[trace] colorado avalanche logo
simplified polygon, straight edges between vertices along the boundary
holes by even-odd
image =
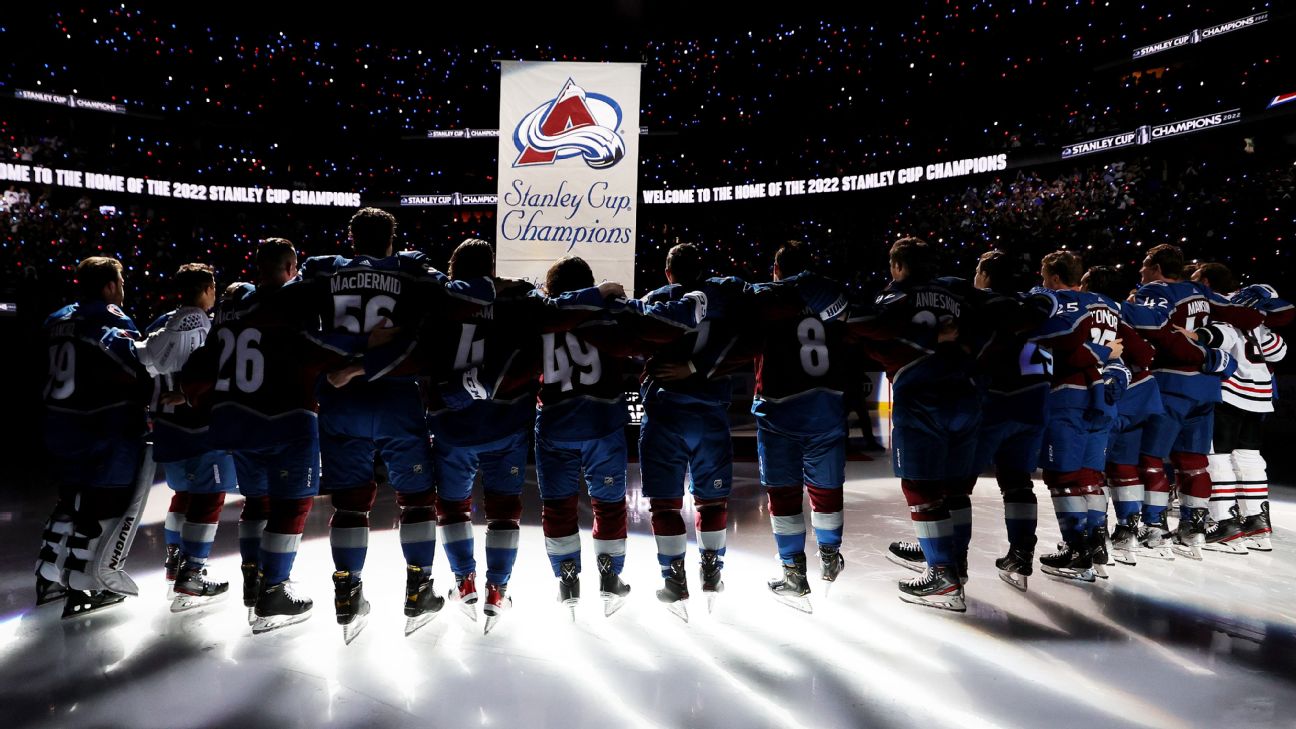
[[[591,169],[603,169],[613,166],[625,156],[625,143],[616,130],[622,122],[622,109],[612,98],[601,94],[589,93],[568,79],[557,97],[541,105],[526,115],[514,129],[513,140],[520,154],[512,166],[551,165],[557,160],[580,156]]]

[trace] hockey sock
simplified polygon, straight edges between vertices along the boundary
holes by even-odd
[[[806,488],[808,493],[811,507],[811,525],[815,532],[817,544],[821,546],[840,548],[843,537],[843,487],[825,488],[807,484]]]
[[[581,565],[580,542],[578,530],[578,497],[574,495],[557,499],[545,499],[542,503],[542,512],[541,517],[546,549],[555,577],[560,576],[560,565],[563,561],[572,560],[576,562],[578,573]]]
[[[1086,535],[1092,535],[1097,528],[1106,528],[1107,524],[1108,495],[1102,490],[1105,479],[1103,472],[1093,469],[1086,468],[1081,470],[1082,485],[1085,490],[1085,498],[1087,511],[1086,528]]]
[[[209,556],[212,548],[225,498],[225,492],[191,494],[182,530],[183,540],[183,550],[186,560],[191,564],[204,564]]]
[[[284,499],[271,497],[269,518],[261,540],[260,557],[265,586],[272,586],[283,582],[289,578],[295,557],[302,538],[305,522],[313,501],[310,497]]]
[[[779,555],[784,564],[793,565],[795,556],[803,555],[805,551],[806,531],[802,502],[802,486],[769,487],[767,491],[771,524]]]
[[[956,479],[946,482],[945,499],[946,506],[950,512],[953,538],[954,557],[961,559],[966,557],[972,535],[972,513],[970,495],[977,479],[973,477],[969,479]]]
[[[403,554],[407,564],[430,569],[434,562],[436,541],[435,494],[434,488],[416,492],[397,492],[396,497],[400,513],[399,535]]]
[[[1175,468],[1181,506],[1181,518],[1188,519],[1193,508],[1209,508],[1212,486],[1208,470],[1208,460],[1205,454],[1175,452],[1170,455]]]
[[[1033,484],[1029,473],[997,469],[997,481],[1002,493],[1006,531],[1010,546],[1033,553],[1036,543],[1036,533],[1038,517],[1037,499],[1033,489]]]
[[[177,491],[173,493],[164,523],[164,530],[165,544],[169,546],[180,546],[182,542],[182,532],[190,499],[190,493]]]
[[[1129,525],[1140,513],[1143,507],[1144,484],[1140,481],[1137,465],[1108,463],[1106,467],[1106,478],[1118,524]]]
[[[1208,474],[1211,480],[1212,487],[1210,501],[1210,510],[1212,518],[1217,522],[1230,518],[1230,510],[1233,505],[1239,503],[1240,489],[1239,480],[1234,472],[1232,454],[1208,454]]]
[[[931,566],[948,566],[952,564],[954,545],[952,520],[944,498],[944,484],[940,481],[925,481],[902,479],[901,485],[926,562]]]
[[[694,504],[696,513],[695,522],[698,544],[700,550],[717,552],[720,557],[719,566],[723,566],[723,557],[726,551],[727,525],[727,513],[728,497],[722,497],[714,499],[706,499],[694,498]]]
[[[1145,523],[1158,524],[1162,522],[1169,500],[1170,485],[1165,473],[1163,459],[1141,453],[1139,460],[1138,469],[1140,478],[1145,488],[1143,514]]]
[[[627,528],[627,511],[625,498],[613,501],[591,500],[594,514],[593,532],[594,550],[596,554],[606,554],[610,556],[614,573],[620,574],[624,565]]]
[[[651,524],[657,547],[657,556],[663,577],[669,576],[671,561],[684,558],[686,549],[686,541],[685,524],[681,513],[683,498],[650,498]]]
[[[1044,471],[1044,481],[1050,492],[1063,541],[1070,546],[1082,545],[1088,521],[1087,504],[1079,472],[1066,472]]]
[[[1267,463],[1258,450],[1250,449],[1235,449],[1232,453],[1233,468],[1238,480],[1238,502],[1242,516],[1261,514],[1261,504],[1268,500],[1269,494],[1267,474]]]
[[[259,554],[261,538],[266,526],[270,508],[270,501],[268,496],[246,496],[239,520],[239,547],[242,563],[252,565],[259,565]]]
[[[476,571],[474,553],[474,536],[471,518],[471,497],[460,500],[447,500],[438,496],[436,500],[437,521],[439,537],[453,573],[457,576],[463,576]]]
[[[370,482],[360,486],[331,491],[331,501],[335,510],[330,520],[330,543],[335,569],[351,573],[356,577],[362,570],[366,561],[369,533],[369,514],[376,499],[377,489],[376,483]]]
[[[519,523],[522,510],[522,501],[520,493],[497,493],[487,489],[484,495],[485,515],[488,523],[485,538],[485,548],[487,569],[486,577],[488,584],[503,585],[508,584],[518,551],[519,539]]]

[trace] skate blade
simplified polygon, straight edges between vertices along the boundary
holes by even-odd
[[[474,622],[477,622],[476,600],[475,599],[471,602],[459,602],[459,608],[463,613],[467,617]]]
[[[495,626],[501,619],[502,615],[493,615],[489,614],[485,617],[483,635],[489,634]]]
[[[1247,554],[1248,550],[1241,544],[1241,540],[1236,539],[1231,541],[1226,542],[1208,543],[1203,545],[1202,549],[1210,551],[1231,554]]]
[[[804,613],[813,614],[813,608],[809,596],[787,596],[781,595],[771,592],[772,597],[780,603],[786,605]]]
[[[713,613],[717,601],[719,590],[705,593],[707,613],[709,614]]]
[[[417,616],[407,617],[404,631],[404,635],[407,637],[415,632],[433,620],[440,613],[438,612],[427,612]]]
[[[1175,555],[1199,561],[1203,560],[1200,547],[1188,545],[1176,544],[1170,547]]]
[[[1080,571],[1065,569],[1058,569],[1045,566],[1041,566],[1041,571],[1048,575],[1062,579],[1090,583],[1095,582],[1095,576],[1093,568]]]
[[[169,600],[173,599],[178,595],[174,588],[174,581],[168,580],[166,584],[165,598]]]
[[[605,617],[609,617],[622,608],[625,602],[625,598],[621,596],[611,593],[603,592],[601,595],[604,606],[604,613]],[[574,607],[573,609],[573,620],[574,618]]]
[[[247,614],[247,623],[251,625],[255,622],[256,618],[254,606],[246,606]]]
[[[915,572],[923,572],[926,567],[925,561],[911,562],[897,556],[889,551],[887,551],[886,556],[888,560],[895,564]]]
[[[1113,550],[1112,554],[1112,558],[1115,562],[1129,566],[1135,566],[1137,563],[1133,550]]]
[[[48,589],[44,591],[38,591],[37,597],[35,605],[40,606],[63,600],[67,597],[68,589],[60,586],[59,589]]]
[[[196,596],[180,593],[175,594],[171,603],[170,608],[170,613],[180,613],[199,608],[221,601],[227,596],[227,591],[209,596]]]
[[[685,623],[689,623],[689,618],[687,606],[687,600],[682,600],[672,603],[664,603],[664,607],[673,615],[680,619]]]
[[[1094,564],[1092,571],[1097,578],[1108,579],[1109,577],[1106,567],[1106,565]]]
[[[300,614],[290,615],[256,616],[252,623],[252,631],[254,635],[261,634],[303,622],[311,616],[311,609]]]
[[[901,592],[898,598],[907,603],[930,607],[942,610],[961,613],[966,612],[966,604],[964,598],[958,595],[926,597],[914,596]]]
[[[82,600],[65,602],[62,619],[74,618],[100,612],[119,604],[125,600],[126,596],[121,594],[116,594],[112,597],[97,603],[89,603]]]
[[[1143,547],[1141,551],[1142,556],[1154,559],[1169,561],[1173,561],[1175,558],[1171,549],[1163,545],[1158,547]]]
[[[350,623],[341,625],[344,642],[345,645],[350,645],[363,631],[367,625],[368,619],[368,614],[355,616]]]
[[[1013,572],[1000,571],[999,575],[1001,580],[1023,593],[1028,591],[1028,576]]]
[[[1243,541],[1245,547],[1250,550],[1266,552],[1273,551],[1271,540],[1268,536],[1263,537],[1246,537]]]

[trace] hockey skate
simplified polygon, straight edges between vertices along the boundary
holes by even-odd
[[[1106,525],[1094,528],[1088,539],[1088,549],[1092,564],[1092,568],[1096,577],[1104,579],[1108,579],[1107,566],[1110,562],[1109,549],[1109,534]]]
[[[1203,560],[1201,550],[1205,543],[1207,522],[1209,517],[1208,510],[1204,508],[1192,508],[1188,519],[1180,519],[1172,547],[1174,554],[1199,561]]]
[[[179,545],[166,545],[165,550],[164,565],[164,574],[167,587],[166,594],[167,600],[175,597],[174,584],[177,578],[180,566],[181,557]]]
[[[89,591],[75,590],[68,590],[67,596],[62,615],[63,619],[87,615],[118,604],[125,600],[126,595],[106,590]]]
[[[786,605],[806,613],[812,613],[813,609],[809,598],[810,590],[807,578],[806,559],[804,554],[794,555],[794,563],[790,565],[786,563],[782,564],[783,577],[769,580],[767,585],[774,598]]]
[[[890,544],[886,555],[887,559],[896,564],[917,572],[923,572],[927,567],[920,543],[906,541],[897,541]]]
[[[456,574],[456,586],[448,591],[447,598],[450,602],[457,603],[461,611],[473,622],[477,621],[476,605],[479,598],[475,586],[475,573],[469,573],[462,576]]]
[[[821,564],[821,579],[827,583],[823,589],[825,598],[829,593],[831,587],[845,567],[845,561],[838,547],[819,546],[819,553]]]
[[[1249,515],[1245,518],[1242,525],[1244,546],[1250,550],[1259,551],[1272,551],[1271,535],[1272,531],[1270,519],[1269,501],[1261,501],[1260,508],[1260,513]]]
[[[1243,545],[1243,527],[1238,507],[1235,503],[1230,509],[1230,517],[1207,525],[1203,549],[1213,551],[1235,554],[1247,554],[1249,550]]]
[[[1136,554],[1139,548],[1137,520],[1132,520],[1127,524],[1117,524],[1111,536],[1111,557],[1115,562],[1131,566],[1137,565]]]
[[[485,616],[485,622],[483,634],[489,634],[493,628],[502,618],[504,613],[512,607],[512,597],[506,594],[507,585],[497,585],[487,582],[486,589],[486,598],[482,609]]]
[[[957,576],[956,569],[949,565],[928,566],[921,575],[908,580],[899,581],[899,596],[902,601],[955,612],[966,612],[966,607],[963,588]]]
[[[228,582],[208,580],[205,565],[191,565],[183,561],[179,566],[174,587],[174,595],[170,608],[171,613],[179,613],[208,605],[221,600],[226,596],[229,586]]]
[[[337,623],[342,627],[344,643],[349,645],[365,628],[371,606],[363,594],[363,583],[359,577],[348,571],[336,571],[333,575],[335,591],[335,611]]]
[[[67,596],[68,590],[66,586],[54,581],[48,580],[39,574],[36,574],[36,606],[45,605],[63,599]]]
[[[669,569],[670,573],[665,579],[663,588],[656,590],[657,599],[664,604],[668,611],[685,622],[689,621],[687,606],[689,595],[685,570],[685,564],[683,559],[676,559],[671,562]]]
[[[1063,543],[1059,543],[1057,552],[1041,556],[1040,561],[1042,571],[1046,574],[1060,578],[1092,583],[1096,580],[1091,556],[1088,550],[1083,547],[1073,547]]]
[[[1158,522],[1147,522],[1139,531],[1139,539],[1144,555],[1151,558],[1171,561],[1175,558],[1169,543],[1170,536],[1164,511]]]
[[[600,594],[603,600],[605,617],[610,617],[623,606],[625,598],[631,590],[630,586],[622,581],[619,575],[613,571],[612,556],[605,554],[599,554],[597,558],[597,564],[600,574]]]
[[[252,634],[260,634],[303,622],[310,617],[314,602],[309,598],[297,595],[289,588],[289,583],[285,581],[274,585],[263,585],[257,599],[254,611],[255,618],[252,624]]]
[[[701,555],[701,566],[700,575],[703,593],[706,598],[707,611],[712,613],[717,596],[724,590],[724,584],[722,578],[722,566],[720,554],[714,550],[702,550]]]
[[[576,621],[576,607],[579,601],[580,597],[579,568],[574,560],[567,560],[559,564],[559,594],[558,601],[569,610],[572,621]]]
[[[260,591],[260,574],[258,564],[242,564],[241,569],[243,584],[243,603],[247,611],[247,622],[251,625],[255,619],[255,604]]]
[[[445,599],[437,595],[433,589],[430,572],[414,565],[407,565],[407,580],[404,613],[407,617],[404,635],[408,636],[425,625],[437,616],[444,605]]]
[[[1021,548],[1010,547],[1008,554],[1004,557],[997,559],[995,564],[1003,581],[1022,592],[1026,592],[1028,588],[1028,577],[1033,574],[1033,552]]]

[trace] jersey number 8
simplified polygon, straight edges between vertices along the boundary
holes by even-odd
[[[824,324],[817,318],[807,318],[802,320],[798,326],[797,331],[800,347],[800,362],[805,373],[812,377],[819,377],[825,375],[829,368],[829,359]]]

